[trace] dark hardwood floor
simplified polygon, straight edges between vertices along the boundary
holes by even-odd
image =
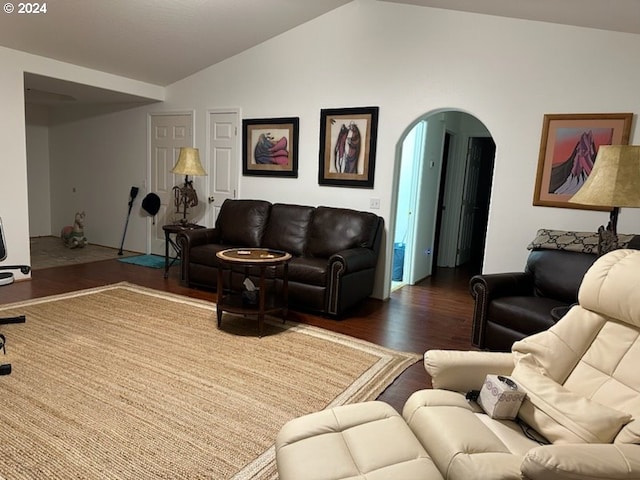
[[[427,349],[471,349],[471,318],[474,304],[467,288],[471,271],[464,268],[438,268],[434,275],[413,286],[407,286],[393,292],[388,301],[369,299],[351,313],[347,319],[339,321],[290,310],[289,320],[306,323],[362,339],[390,348],[423,354]],[[156,289],[208,300],[215,300],[215,293],[187,288],[180,284],[179,268],[173,267],[167,280],[163,278],[163,270],[149,268],[126,264],[115,259],[91,263],[32,271],[32,279],[0,287],[0,304],[35,298],[124,281]],[[430,387],[430,379],[419,361],[403,373],[379,398],[389,403],[400,411],[409,395],[416,390]]]

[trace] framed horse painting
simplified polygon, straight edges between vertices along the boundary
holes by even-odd
[[[298,151],[299,117],[289,118],[243,119],[243,175],[291,177],[298,177]]]
[[[357,108],[321,109],[319,174],[318,181],[319,185],[327,185],[368,188],[373,188],[374,181],[378,115],[379,107],[355,107]]]

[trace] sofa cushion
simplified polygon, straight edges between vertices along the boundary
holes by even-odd
[[[222,206],[216,221],[216,230],[219,231],[220,238],[220,242],[225,245],[236,246],[257,247],[261,246],[262,237],[268,221],[271,206],[270,202],[258,200],[234,200],[232,201],[225,201]]]
[[[293,257],[289,263],[288,270],[288,277],[289,281],[303,283],[316,286],[326,287],[327,281],[327,274],[328,264],[325,260],[312,257]]]
[[[271,209],[269,221],[262,240],[262,246],[273,249],[285,251],[295,256],[301,256],[303,253],[308,230],[311,218],[314,208],[309,206],[305,206],[285,204],[274,204]]]
[[[412,394],[405,404],[402,414],[410,427],[445,478],[458,480],[481,479],[511,479],[520,478],[519,469],[524,453],[538,444],[523,436],[519,427],[514,421],[497,421],[487,422],[482,419],[487,416],[479,413],[474,404],[466,400],[464,394],[436,389],[419,391]]]
[[[216,255],[216,253],[229,247],[228,246],[217,244],[207,244],[203,245],[200,245],[191,249],[190,254],[190,262],[217,268],[219,265],[219,261]]]
[[[569,304],[577,303],[577,293],[586,272],[597,258],[595,254],[547,250],[535,250],[530,253],[527,262],[526,271],[533,274],[535,293],[538,296],[551,298]]]
[[[317,207],[313,215],[309,231],[308,244],[306,254],[316,257],[322,257],[326,258],[340,251],[352,248],[361,247],[372,248],[376,233],[379,216],[366,212],[360,212],[352,210],[327,207]]]
[[[565,304],[556,300],[544,297],[522,296],[515,296],[511,297],[498,297],[489,304],[488,311],[489,317],[493,323],[505,326],[521,333],[525,336],[545,330],[552,326],[554,323],[551,313],[552,309],[561,306],[565,306]]]

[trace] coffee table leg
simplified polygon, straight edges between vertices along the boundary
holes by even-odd
[[[283,293],[282,291],[283,297],[283,323],[285,322],[288,314],[288,262],[284,263],[283,270]]]
[[[266,267],[260,265],[259,297],[259,308],[258,312],[259,330],[259,334],[261,338],[263,336],[264,328],[265,306],[266,291],[265,282],[265,275]]]
[[[222,304],[224,291],[223,284],[223,270],[221,264],[218,267],[218,273],[217,294],[217,301],[216,305],[217,317],[217,325],[220,329],[221,324],[223,309]]]

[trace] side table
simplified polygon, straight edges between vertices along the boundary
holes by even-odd
[[[176,241],[170,235],[176,235],[182,231],[205,228],[204,226],[195,224],[185,223],[174,223],[165,225],[162,227],[165,235],[165,264],[164,279],[168,278],[169,269],[175,262],[179,258],[181,253],[180,248]],[[172,247],[175,254],[174,258],[170,256],[170,246]]]
[[[233,248],[217,252],[216,255],[221,264],[218,270],[217,297],[217,317],[218,327],[221,326],[222,316],[224,311],[245,315],[256,314],[258,318],[260,338],[263,334],[265,314],[281,310],[284,321],[288,312],[288,264],[292,256],[286,252],[275,250],[259,248]],[[244,267],[246,273],[250,267],[258,267],[260,272],[257,303],[253,305],[243,301],[241,292],[232,292],[232,274],[234,266]],[[265,273],[268,267],[274,267],[283,265],[282,274],[282,289],[279,296],[275,290],[269,294],[266,291]],[[224,288],[224,265],[229,275],[228,290]]]

